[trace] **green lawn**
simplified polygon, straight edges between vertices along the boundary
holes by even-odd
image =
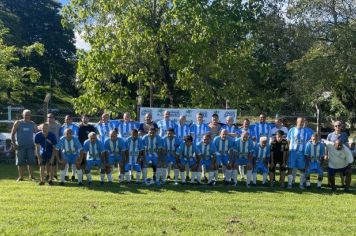
[[[355,189],[356,175],[353,176],[353,184],[351,193],[344,193],[340,190],[336,193],[331,193],[330,189],[303,191],[264,187],[254,187],[247,189],[241,184],[237,187],[216,186],[212,187],[202,186],[176,186],[169,184],[164,187],[159,188],[151,186],[121,185],[117,183],[101,187],[98,182],[94,182],[94,188],[79,187],[75,184],[69,183],[65,187],[55,186],[38,186],[36,182],[25,181],[18,184],[15,180],[17,176],[16,168],[11,165],[0,165],[0,235],[103,235],[117,235],[121,233],[129,235],[243,235],[347,235],[354,235],[356,231],[356,193]],[[95,180],[100,179],[96,172]]]

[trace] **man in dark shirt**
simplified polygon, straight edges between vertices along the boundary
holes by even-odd
[[[276,132],[276,139],[273,140],[271,144],[271,151],[270,168],[269,166],[270,174],[270,179],[274,181],[275,175],[275,170],[277,165],[279,165],[280,171],[280,187],[284,187],[285,176],[287,159],[288,157],[288,151],[289,149],[287,140],[283,138],[284,133],[281,129]],[[273,181],[271,181],[271,185],[273,185]]]

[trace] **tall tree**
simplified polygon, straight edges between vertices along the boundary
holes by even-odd
[[[160,0],[128,1],[94,1],[74,0],[63,11],[69,25],[74,25],[91,46],[91,50],[87,52],[80,52],[77,75],[83,94],[76,100],[75,105],[78,111],[92,112],[106,108],[113,111],[131,108],[135,101],[136,95],[124,84],[131,83],[136,84],[135,92],[144,97],[146,106],[154,93],[159,96],[157,100],[161,106],[183,106],[192,105],[202,107],[216,106],[223,107],[226,99],[231,99],[231,105],[236,106],[241,102],[248,99],[248,91],[252,83],[247,76],[252,64],[251,48],[253,44],[249,37],[252,27],[257,20],[261,9],[262,1],[190,0],[173,1]]]
[[[60,3],[54,0],[2,0],[0,3],[0,19],[2,19],[10,34],[6,39],[6,43],[20,47],[38,42],[44,45],[45,49],[44,55],[40,57],[34,54],[28,58],[20,60],[18,64],[22,66],[34,67],[42,74],[36,84],[55,86],[60,86],[68,92],[75,93],[74,81],[75,79],[75,54],[76,50],[74,44],[74,34],[71,28],[64,29],[61,24],[61,18],[60,11],[61,7]],[[34,86],[30,82],[29,86]]]

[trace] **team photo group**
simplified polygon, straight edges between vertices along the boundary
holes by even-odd
[[[171,120],[169,110],[164,111],[162,119],[154,123],[151,113],[145,113],[143,122],[132,121],[129,113],[124,113],[122,120],[111,120],[109,113],[104,113],[98,123],[90,125],[88,116],[83,115],[79,124],[75,124],[71,116],[67,114],[63,126],[56,120],[54,114],[48,113],[46,123],[38,125],[31,120],[31,110],[23,110],[23,119],[15,122],[11,132],[11,141],[16,153],[16,163],[19,175],[17,181],[23,181],[25,171],[27,166],[30,180],[35,180],[33,169],[36,164],[40,166],[40,185],[47,183],[53,186],[55,178],[63,186],[67,181],[76,182],[83,187],[83,175],[86,181],[85,185],[93,186],[93,177],[91,173],[94,168],[100,171],[100,185],[120,183],[131,183],[162,186],[169,183],[176,185],[230,185],[239,187],[244,186],[248,188],[258,185],[291,189],[295,187],[297,174],[299,171],[299,189],[311,188],[311,174],[317,175],[316,188],[320,189],[327,184],[335,191],[335,174],[339,173],[343,190],[348,192],[351,183],[353,156],[349,148],[347,135],[343,130],[343,123],[339,121],[333,122],[334,131],[328,135],[327,140],[319,140],[319,135],[309,128],[303,117],[297,118],[294,125],[289,129],[283,125],[283,120],[277,117],[273,123],[267,123],[265,114],[261,114],[257,123],[251,125],[249,119],[244,119],[240,127],[236,126],[237,121],[231,116],[221,118],[216,114],[206,118],[202,113],[196,113],[195,120],[190,125],[182,114],[177,122]],[[323,181],[324,171],[327,172],[327,181]],[[262,175],[262,181],[257,181],[258,174]],[[275,177],[276,169],[279,176]]]

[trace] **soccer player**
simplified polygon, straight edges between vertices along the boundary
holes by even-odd
[[[318,173],[318,177],[317,188],[321,189],[322,182],[323,178],[323,171],[322,166],[324,158],[325,147],[323,143],[321,143],[318,139],[318,134],[314,133],[311,137],[311,140],[307,143],[305,151],[306,165],[306,188],[310,188],[311,185],[310,180],[310,174],[313,173]]]
[[[73,123],[73,119],[71,115],[66,115],[65,118],[64,123],[61,128],[60,131],[60,137],[63,137],[65,128],[66,129],[69,128],[72,130],[72,136],[74,136],[78,137],[79,129],[77,125]],[[72,170],[72,174],[71,179],[73,181],[75,181],[76,165],[75,163],[70,166]],[[68,172],[69,168],[69,165],[66,165],[65,170],[65,180],[69,180]]]
[[[237,137],[237,129],[235,125],[234,126],[234,121],[232,116],[227,116],[226,119],[226,126],[225,124],[222,128],[227,130],[228,132],[228,136],[234,139]]]
[[[268,141],[269,140],[271,133],[271,128],[269,124],[267,123],[266,122],[266,115],[262,113],[259,117],[259,122],[255,124],[255,130],[256,140],[259,141],[260,139],[260,137],[267,137]]]
[[[255,135],[255,131],[254,126],[251,126],[250,123],[249,118],[248,120],[247,118],[243,120],[243,123],[241,128],[237,130],[237,133],[238,135],[236,139],[236,141],[238,137],[241,137],[243,132],[248,132],[249,135],[248,135],[250,139],[255,141],[256,139]],[[243,165],[239,165],[238,167],[240,175],[240,177],[241,181],[245,179],[245,166]]]
[[[119,171],[119,176],[118,178],[119,182],[123,182],[124,178],[124,159],[126,155],[126,146],[125,141],[121,138],[118,137],[118,133],[115,129],[110,131],[110,138],[106,140],[104,144],[104,148],[108,153],[109,154],[108,161],[110,168],[106,170],[107,177],[109,182],[113,181],[112,172],[114,169],[116,165]]]
[[[180,145],[176,152],[176,154],[178,166],[180,171],[181,179],[183,186],[186,182],[185,170],[187,167],[192,170],[192,174],[191,181],[194,182],[196,176],[199,184],[200,182],[201,176],[199,177],[198,169],[199,165],[200,164],[196,161],[200,158],[197,156],[201,154],[200,153],[196,146],[193,142],[193,138],[190,134],[184,138],[184,140]],[[175,184],[179,184],[176,181]]]
[[[260,137],[259,144],[255,145],[253,168],[253,184],[256,185],[257,177],[257,173],[262,172],[263,176],[263,180],[262,184],[265,185],[267,180],[268,170],[268,165],[270,157],[270,147],[268,143],[267,137],[263,136],[264,137]],[[272,186],[272,183],[273,179],[269,179]]]
[[[306,144],[311,138],[310,134],[304,127],[304,117],[297,117],[296,127],[291,128],[288,133],[287,137],[289,144],[289,148],[288,171],[288,188],[292,188],[292,184],[294,183],[296,174],[299,168],[300,174],[300,186],[299,184],[300,189],[304,189],[305,173],[305,156],[304,156]]]
[[[39,185],[44,185],[45,183],[45,167],[47,171],[47,175],[49,175],[49,179],[48,183],[49,185],[53,185],[53,175],[54,177],[53,169],[54,157],[53,153],[54,147],[57,143],[56,135],[48,131],[48,123],[44,123],[41,127],[43,131],[37,132],[34,139],[36,150],[36,155],[38,159],[38,162],[40,166],[40,180]]]
[[[175,127],[175,134],[176,136],[179,140],[181,142],[183,141],[184,137],[190,134],[190,128],[188,124],[186,124],[186,116],[182,115],[183,116],[180,116],[178,124]]]
[[[149,131],[148,134],[143,137],[143,141],[146,153],[145,161],[144,162],[143,175],[143,179],[146,183],[147,179],[147,169],[149,165],[151,165],[153,170],[153,181],[159,180],[161,173],[157,173],[157,166],[159,159],[161,162],[162,156],[162,140],[160,136],[156,134],[156,129],[152,127]]]
[[[119,137],[125,140],[129,137],[131,136],[132,129],[136,129],[136,123],[132,121],[131,120],[130,114],[127,111],[123,116],[123,122],[120,123],[118,127],[119,133]]]
[[[115,127],[113,123],[109,120],[109,116],[110,117],[108,113],[103,113],[101,117],[101,119],[95,127],[97,129],[101,143],[105,143],[105,140],[109,138],[110,131],[115,129]]]
[[[167,135],[163,138],[163,149],[166,160],[167,170],[168,175],[167,178],[170,179],[170,170],[173,165],[174,168],[174,174],[175,182],[178,182],[179,172],[176,161],[175,153],[181,142],[177,136],[175,136],[175,133],[173,128],[169,128],[167,131]]]
[[[280,173],[280,177],[279,181],[280,183],[280,187],[284,187],[286,167],[286,165],[288,158],[288,154],[289,148],[288,141],[282,137],[286,134],[281,130],[280,130],[276,132],[276,138],[272,141],[271,146],[271,151],[270,156],[271,154],[270,167],[269,171],[270,175],[270,180],[274,181],[275,179],[275,171],[277,166],[279,166]],[[273,183],[272,181],[272,185],[273,187]]]
[[[77,137],[72,134],[72,132],[71,128],[66,128],[64,131],[64,136],[62,136],[56,146],[56,150],[57,149],[62,153],[61,156],[62,159],[57,161],[61,164],[60,169],[60,185],[64,185],[65,181],[66,169],[67,164],[71,165],[76,165],[76,169],[78,177],[78,184],[82,186],[82,177],[83,175],[82,170],[80,165],[81,161],[79,158],[79,155],[82,147]]]
[[[147,134],[148,134],[149,130],[153,127],[156,131],[158,131],[158,127],[156,123],[153,121],[152,120],[152,114],[150,113],[146,113],[144,117],[144,122],[140,124],[139,129],[139,135],[142,137]]]
[[[201,157],[200,166],[204,166],[204,168],[208,173],[208,185],[214,185],[217,180],[216,178],[214,181],[214,175],[216,176],[218,175],[218,171],[216,166],[216,149],[215,145],[211,140],[211,139],[210,135],[204,135],[203,137],[203,141],[198,144],[197,147],[200,153],[201,153]]]
[[[136,172],[136,184],[140,183],[141,173],[142,171],[140,163],[141,163],[141,159],[144,159],[144,152],[145,148],[142,139],[139,137],[137,129],[133,129],[131,133],[131,135],[127,140],[126,142],[128,155],[128,160],[126,161],[125,168],[125,175],[128,182],[132,181],[131,180],[132,171],[135,170]]]
[[[236,165],[240,165],[247,166],[247,175],[246,186],[249,187],[250,185],[252,174],[252,163],[253,159],[254,145],[252,139],[249,138],[249,133],[245,130],[241,135],[241,137],[236,140],[236,154],[235,163]]]
[[[194,143],[198,143],[202,141],[202,137],[209,132],[210,132],[210,128],[204,123],[203,122],[203,114],[201,113],[197,113],[196,116],[196,123],[192,124],[190,128],[191,135],[193,136]]]
[[[211,118],[211,122],[208,125],[208,126],[210,129],[210,134],[212,139],[213,139],[217,136],[218,136],[222,127],[222,126],[219,122],[219,118],[218,114],[213,114]]]
[[[88,134],[88,139],[84,142],[82,156],[83,159],[86,155],[86,163],[85,172],[89,186],[92,186],[92,180],[91,169],[95,166],[99,167],[100,169],[100,184],[103,185],[104,183],[106,170],[108,167],[105,158],[103,146],[101,142],[97,137],[96,133],[92,132]]]
[[[168,129],[171,128],[175,129],[176,125],[174,121],[170,120],[170,113],[167,109],[163,114],[163,119],[161,120],[157,123],[159,130],[159,136],[163,138],[165,136]]]
[[[92,132],[94,132],[96,133],[97,131],[95,127],[93,125],[89,124],[89,119],[87,115],[82,115],[81,118],[81,123],[79,124],[79,128],[78,137],[81,144],[83,145],[85,141],[88,137],[88,134]]]
[[[54,134],[55,134],[57,142],[58,142],[61,136],[60,133],[61,128],[61,124],[55,119],[55,115],[52,113],[48,113],[47,115],[48,131]],[[58,179],[57,174],[57,165],[58,167],[57,159],[55,156],[54,158],[55,152],[52,153],[53,157],[52,170],[54,174],[54,178]],[[46,178],[49,179],[49,178],[48,174]],[[57,154],[59,154],[58,152]]]
[[[226,129],[222,129],[219,136],[215,137],[213,141],[216,149],[216,156],[217,164],[218,166],[222,165],[222,172],[223,170],[225,184],[229,184],[232,177],[232,165],[231,167],[233,155],[234,142],[233,140],[228,138],[228,132]],[[218,179],[218,176],[215,176],[216,179]]]
[[[283,131],[286,136],[288,132],[288,127],[287,129],[284,125],[283,127],[283,120],[280,118],[277,119],[275,119],[275,127],[272,128],[270,134],[271,134],[270,141],[271,142],[276,138],[276,134],[279,130]]]
[[[31,110],[24,110],[22,114],[23,119],[15,121],[15,122],[12,128],[11,135],[11,139],[14,150],[16,150],[16,164],[18,168],[19,177],[18,177],[17,181],[23,181],[25,165],[28,167],[29,176],[30,180],[34,180],[33,171],[33,167],[35,164],[34,148],[33,135],[37,131],[37,127],[35,123],[31,119]],[[16,140],[15,138],[16,135]]]

